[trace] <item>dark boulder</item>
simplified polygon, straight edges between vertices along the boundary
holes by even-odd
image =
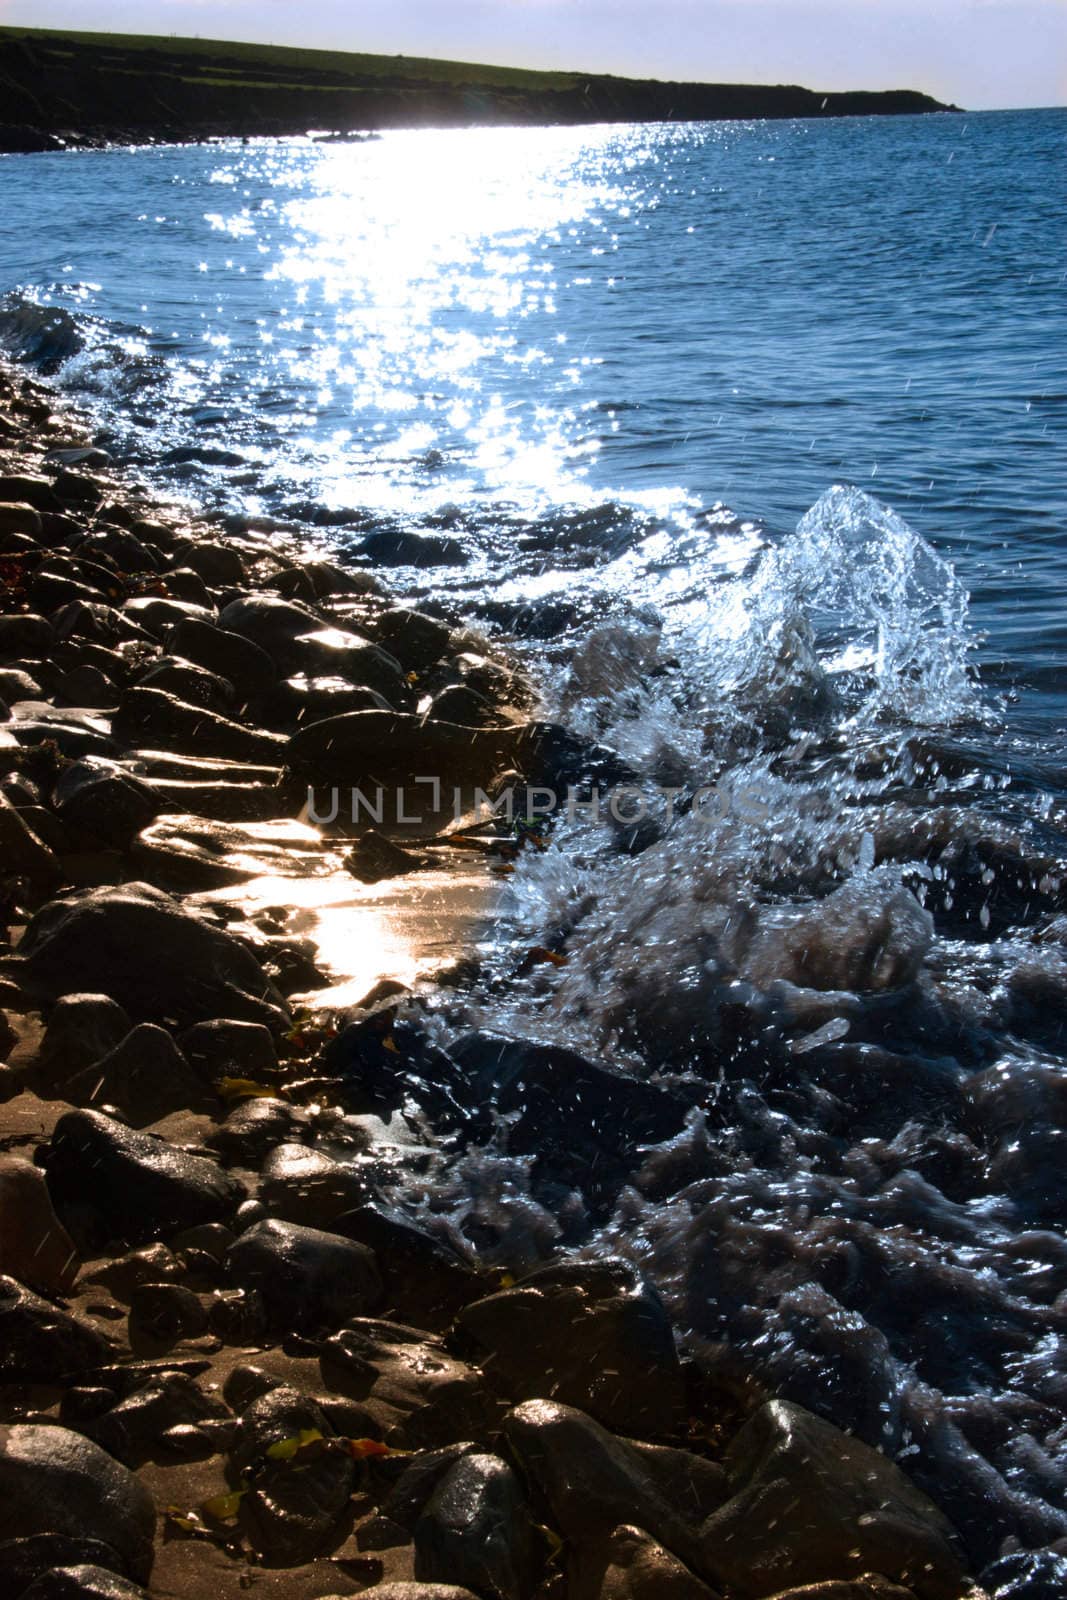
[[[147,1590],[97,1564],[80,1563],[50,1570],[43,1574],[24,1592],[25,1600],[150,1600]]]
[[[198,1224],[229,1219],[244,1196],[244,1189],[212,1162],[150,1135],[133,1130],[104,1115],[87,1110],[66,1113],[57,1123],[45,1161],[50,1192],[61,1215],[66,1206],[92,1209],[112,1237],[136,1244],[167,1237]]]
[[[112,722],[112,733],[115,740],[128,748],[147,747],[250,762],[277,763],[285,746],[282,736],[254,729],[198,705],[190,704],[160,689],[145,687],[134,687],[124,692]]]
[[[414,1528],[415,1574],[420,1580],[450,1582],[469,1587],[490,1600],[527,1600],[535,1587],[541,1565],[541,1545],[515,1471],[496,1456],[485,1454],[466,1455],[453,1464],[440,1481]]]
[[[150,1495],[137,1479],[96,1444],[65,1428],[40,1425],[0,1427],[0,1540],[46,1532],[96,1540],[116,1551],[131,1578],[146,1581],[152,1566],[155,1511]]]
[[[244,698],[263,691],[277,675],[271,657],[251,640],[222,627],[189,618],[179,622],[168,635],[167,644],[171,653],[202,667],[233,684],[238,696]]]
[[[285,1004],[253,955],[227,933],[190,913],[164,892],[143,883],[83,891],[48,904],[31,919],[20,947],[30,985],[45,999],[87,991],[106,995],[122,1004],[136,1018],[157,1021],[162,1017],[183,1025],[223,1015],[262,1022],[279,1030],[285,1024]]]
[[[259,1292],[272,1325],[281,1330],[335,1326],[349,1317],[373,1309],[381,1300],[381,1282],[374,1254],[363,1246],[339,1236],[289,1222],[264,1219],[239,1237],[229,1251],[225,1262],[231,1281],[246,1290]]]
[[[105,1364],[112,1359],[111,1346],[98,1332],[34,1293],[11,1277],[0,1277],[0,1383],[63,1383]]]

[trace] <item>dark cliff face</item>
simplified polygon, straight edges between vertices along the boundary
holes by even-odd
[[[362,131],[396,127],[655,121],[921,113],[948,109],[924,94],[905,90],[824,95],[798,87],[677,83],[562,74],[504,73],[498,69],[258,48],[165,39],[135,41],[0,29],[0,151],[50,149],[58,144],[151,139],[181,141],[221,135],[253,136],[299,133],[311,128]]]

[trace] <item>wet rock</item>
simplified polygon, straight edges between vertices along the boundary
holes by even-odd
[[[253,704],[252,711],[269,726],[295,726],[358,710],[392,710],[388,700],[374,689],[350,683],[345,677],[309,677],[305,675],[295,675],[281,681]]]
[[[59,876],[59,866],[51,849],[29,826],[23,813],[16,809],[5,794],[0,793],[0,857],[7,872],[47,883],[54,883]]]
[[[128,1128],[101,1113],[76,1111],[65,1114],[57,1123],[46,1159],[49,1189],[61,1214],[65,1205],[91,1206],[112,1236],[135,1244],[170,1236],[186,1228],[231,1217],[245,1190],[211,1161],[192,1155],[168,1142]]]
[[[38,1578],[56,1568],[88,1564],[99,1570],[110,1571],[121,1577],[122,1561],[116,1552],[98,1541],[73,1535],[44,1533],[2,1541],[0,1545],[0,1588],[9,1600],[20,1600],[28,1587]]]
[[[124,1009],[106,995],[89,993],[68,994],[58,1000],[51,1011],[35,1070],[42,1090],[58,1089],[84,1068],[110,1053],[131,1031],[132,1023]]]
[[[372,884],[419,870],[427,864],[425,859],[405,849],[371,828],[361,835],[344,859],[344,866],[360,881]]]
[[[570,1600],[718,1600],[718,1596],[665,1548],[637,1526],[620,1526],[608,1537],[581,1546],[573,1553],[568,1574]]]
[[[182,1034],[180,1044],[185,1056],[207,1082],[215,1083],[224,1077],[242,1077],[257,1081],[273,1073],[277,1066],[277,1048],[269,1030],[261,1024],[229,1019],[218,1018],[196,1024]]]
[[[305,1132],[310,1136],[311,1124],[308,1113],[279,1099],[255,1098],[235,1107],[220,1126],[208,1135],[207,1142],[226,1164],[258,1170],[271,1151],[283,1143],[292,1147]]]
[[[172,629],[166,641],[170,652],[210,671],[233,685],[239,697],[244,698],[261,692],[278,676],[270,656],[250,640],[225,628],[192,619],[184,619]]]
[[[285,1221],[324,1229],[365,1199],[367,1190],[366,1179],[357,1168],[336,1162],[321,1152],[296,1143],[278,1145],[268,1157],[262,1169],[260,1198],[271,1214]]]
[[[175,1428],[217,1424],[229,1416],[221,1402],[205,1395],[190,1375],[179,1370],[151,1376],[126,1397],[99,1415],[83,1421],[80,1430],[125,1465],[136,1468],[151,1459],[166,1459],[171,1452],[166,1435]]]
[[[240,1522],[258,1549],[273,1562],[283,1565],[296,1565],[312,1559],[328,1542],[346,1512],[355,1480],[355,1463],[345,1452],[322,1450],[301,1463],[297,1471],[287,1462],[272,1463],[265,1454],[271,1445],[296,1437],[304,1430],[315,1430],[329,1440],[334,1432],[322,1411],[309,1397],[282,1385],[253,1400],[241,1417],[231,1456],[234,1469],[253,1472],[250,1487],[241,1504]]]
[[[47,656],[53,645],[54,637],[53,625],[38,615],[27,613],[23,614],[0,615],[0,661],[13,661],[22,658],[30,660]]]
[[[208,1306],[209,1330],[226,1344],[247,1347],[267,1343],[270,1324],[263,1298],[258,1290],[217,1290]]]
[[[795,1405],[774,1400],[754,1414],[731,1443],[724,1462],[734,1495],[702,1526],[701,1539],[707,1571],[719,1585],[757,1596],[830,1579],[855,1579],[872,1570],[913,1589],[920,1600],[958,1600],[965,1576],[955,1534],[947,1520],[888,1458]],[[763,1530],[757,1544],[751,1537],[754,1523]]]
[[[437,566],[465,566],[469,559],[467,551],[458,539],[442,535],[389,529],[381,529],[367,534],[360,543],[360,553],[375,564],[380,566],[430,568]]]
[[[91,663],[81,663],[62,674],[55,685],[55,699],[70,705],[104,709],[112,709],[118,706],[119,690],[111,677]]]
[[[236,691],[231,683],[217,674],[178,657],[166,656],[151,665],[137,680],[137,686],[165,691],[188,704],[198,705],[225,715],[232,709],[236,696]]]
[[[438,619],[414,610],[398,607],[381,612],[373,624],[373,638],[399,660],[404,669],[421,674],[429,670],[448,650],[451,632],[450,628]]]
[[[207,1329],[208,1311],[194,1292],[179,1284],[146,1284],[135,1289],[130,1300],[129,1315],[129,1334],[132,1349],[143,1351],[154,1347],[169,1348],[181,1340],[197,1337]]]
[[[1067,1592],[1067,1553],[1058,1553],[1050,1548],[1034,1551],[1019,1551],[1002,1557],[986,1567],[981,1576],[982,1585],[992,1600],[1061,1600]]]
[[[484,1440],[498,1429],[502,1405],[486,1390],[479,1372],[449,1354],[442,1342],[417,1329],[365,1318],[355,1318],[338,1333],[315,1344],[325,1384],[333,1392],[362,1402],[385,1438],[393,1445],[415,1448],[436,1448],[460,1439]]]
[[[463,1457],[482,1454],[482,1447],[473,1441],[461,1441],[436,1450],[420,1451],[414,1455],[384,1499],[381,1508],[383,1515],[396,1526],[412,1531],[439,1483]]]
[[[155,639],[162,640],[170,629],[183,620],[193,620],[211,623],[215,618],[214,610],[182,600],[157,596],[148,596],[128,600],[123,607],[123,614]]]
[[[96,1564],[81,1563],[52,1569],[38,1577],[24,1593],[24,1600],[150,1600],[146,1589]]]
[[[200,817],[166,815],[145,829],[133,843],[130,851],[133,869],[147,881],[176,894],[201,892],[249,881],[257,872],[258,863],[246,859],[241,861],[228,851],[225,825]]]
[[[40,684],[26,671],[19,668],[0,668],[0,697],[9,705],[19,700],[40,699],[42,695]]]
[[[0,1382],[63,1382],[80,1373],[96,1368],[111,1359],[111,1349],[107,1341],[93,1329],[38,1296],[11,1277],[0,1277]]]
[[[280,760],[284,747],[283,737],[254,729],[155,688],[135,687],[124,692],[112,724],[114,739],[130,748],[142,746],[255,762],[271,763]]]
[[[427,714],[431,719],[472,727],[485,727],[499,722],[497,710],[486,698],[467,685],[454,685],[444,690],[434,698]]]
[[[128,1304],[140,1286],[175,1282],[182,1277],[182,1266],[172,1251],[162,1244],[154,1244],[125,1254],[86,1275],[85,1282],[103,1287],[118,1300]]]
[[[168,570],[165,581],[168,594],[183,603],[195,605],[209,615],[213,615],[215,610],[214,598],[199,574],[186,567],[176,567]]]
[[[0,1538],[23,1537],[39,1533],[53,1533],[97,1540],[115,1550],[132,1578],[146,1581],[151,1568],[155,1512],[151,1497],[135,1477],[96,1444],[64,1428],[27,1425],[0,1428]]]
[[[24,533],[38,538],[41,533],[41,516],[39,511],[25,500],[5,500],[0,503],[0,531],[7,532]]]
[[[585,1411],[617,1432],[664,1436],[681,1433],[687,1414],[687,1401],[670,1322],[658,1296],[631,1267],[621,1262],[548,1266],[524,1278],[519,1285],[471,1304],[457,1316],[457,1332],[470,1341],[471,1352],[489,1380],[511,1399],[552,1398]]]
[[[230,1279],[243,1289],[260,1293],[271,1324],[280,1329],[329,1327],[376,1306],[381,1300],[381,1281],[373,1254],[363,1246],[329,1233],[285,1221],[263,1220],[239,1237],[226,1256]]]
[[[480,784],[487,792],[496,774],[514,765],[521,736],[519,729],[491,730],[465,728],[442,722],[428,723],[411,714],[364,711],[326,719],[300,730],[290,738],[285,758],[287,767],[297,777],[311,783],[349,785],[367,784],[369,773],[385,782],[412,782],[418,775],[433,775],[445,782],[458,781]]]
[[[493,1600],[527,1600],[535,1585],[539,1567],[539,1542],[517,1478],[513,1470],[497,1457],[486,1453],[462,1456],[446,1473],[434,1491],[415,1527],[415,1574],[419,1580],[455,1582]]]
[[[196,572],[209,586],[236,586],[242,584],[245,578],[245,563],[237,551],[225,545],[205,542],[183,546],[178,554],[183,566]]]
[[[87,991],[104,994],[124,1005],[134,1017],[188,1024],[222,1015],[282,1026],[285,1016],[284,1003],[252,954],[224,932],[182,909],[171,897],[147,884],[129,884],[119,887],[84,891],[47,905],[31,919],[20,946],[28,979],[39,993],[50,998]]]
[[[618,1526],[637,1525],[703,1577],[705,1573],[698,1532],[685,1521],[681,1512],[660,1492],[638,1454],[581,1411],[546,1400],[530,1400],[509,1413],[504,1420],[505,1435],[528,1480],[536,1484],[549,1502],[555,1524],[566,1539],[578,1545],[609,1539]]]
[[[587,1201],[600,1205],[613,1198],[638,1164],[638,1147],[667,1141],[681,1131],[690,1106],[678,1093],[638,1080],[606,1064],[558,1046],[535,1044],[485,1032],[466,1035],[450,1051],[470,1080],[469,1094],[476,1103],[491,1103],[509,1118],[508,1147],[512,1154],[536,1154],[542,1169],[584,1193]]]
[[[147,1022],[132,1029],[113,1051],[65,1081],[64,1096],[79,1105],[116,1108],[137,1128],[145,1127],[178,1110],[211,1111],[218,1104],[189,1065],[167,1031]]]
[[[40,511],[55,512],[61,510],[53,486],[47,478],[35,474],[21,473],[8,473],[0,476],[0,501],[7,503],[28,504]]]
[[[460,1308],[478,1297],[484,1280],[448,1246],[423,1230],[416,1222],[380,1202],[370,1202],[348,1212],[337,1224],[344,1234],[374,1250],[383,1279],[384,1297],[391,1314],[435,1332],[447,1328]]]
[[[322,627],[321,619],[310,608],[267,594],[247,594],[233,600],[220,612],[220,626],[251,641],[267,654],[277,665],[291,658],[293,641]]]
[[[0,1271],[47,1294],[62,1294],[70,1289],[79,1261],[73,1242],[55,1215],[43,1173],[30,1162],[13,1155],[0,1154]]]

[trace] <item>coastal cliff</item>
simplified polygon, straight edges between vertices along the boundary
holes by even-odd
[[[954,110],[917,91],[822,93],[795,86],[676,83],[582,74],[537,72],[413,58],[373,56],[168,37],[142,37],[4,28],[0,30],[0,152],[34,151],[113,142],[184,142],[223,136],[285,136],[316,129],[354,133],[389,128],[811,117],[923,113]]]

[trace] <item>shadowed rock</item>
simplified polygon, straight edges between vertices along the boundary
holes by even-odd
[[[132,1474],[94,1443],[64,1428],[39,1425],[0,1427],[0,1539],[46,1532],[93,1538],[116,1550],[133,1579],[146,1580],[151,1569],[155,1511],[150,1495]]]
[[[260,1221],[237,1239],[227,1254],[226,1263],[231,1281],[246,1290],[259,1292],[272,1325],[284,1332],[292,1328],[313,1328],[335,1326],[346,1318],[374,1308],[381,1300],[381,1283],[373,1253],[360,1244],[317,1229],[277,1220]]]
[[[112,1357],[111,1346],[98,1332],[38,1296],[11,1277],[0,1277],[0,1382],[59,1383],[107,1363]],[[3,1537],[29,1530],[12,1528]]]
[[[162,1140],[128,1128],[109,1117],[90,1111],[73,1111],[63,1116],[56,1126],[46,1160],[49,1189],[59,1210],[71,1205],[93,1210],[113,1237],[135,1244],[172,1235],[184,1229],[230,1217],[244,1196],[244,1188],[212,1162]]]
[[[516,1474],[505,1462],[490,1454],[466,1455],[452,1465],[436,1487],[414,1529],[416,1578],[432,1581],[459,1582],[494,1600],[525,1600],[533,1591],[539,1566],[539,1542]]]
[[[122,1004],[134,1017],[157,1021],[162,1017],[186,1024],[222,1015],[282,1026],[286,1005],[252,954],[226,933],[182,909],[168,894],[143,883],[118,887],[84,891],[47,905],[31,919],[20,947],[30,984],[45,998],[90,991],[105,994]]]

